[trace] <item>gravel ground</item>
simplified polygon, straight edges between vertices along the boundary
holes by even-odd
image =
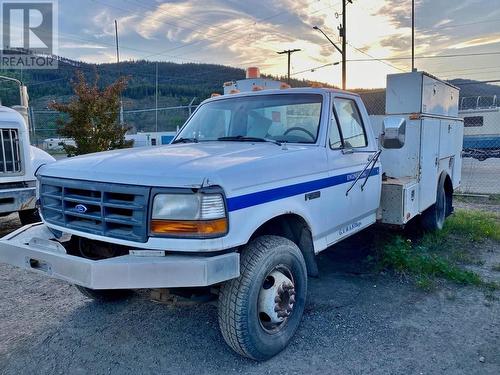
[[[495,201],[497,202],[491,200],[486,197],[471,197],[463,196],[458,199],[454,199],[454,205],[455,209],[472,210],[479,210],[488,212],[492,212],[500,215],[500,201]]]
[[[127,301],[104,305],[98,304],[84,298],[72,286],[0,264],[0,374],[134,374],[139,373],[188,374],[263,373],[294,374],[500,374],[500,303],[498,298],[477,288],[442,285],[436,292],[426,293],[393,276],[372,273],[364,261],[371,251],[371,232],[367,231],[322,253],[319,259],[321,278],[310,280],[308,303],[302,325],[289,347],[279,355],[263,364],[237,357],[225,344],[219,332],[215,305],[207,304],[180,307],[151,302],[147,291],[140,291]],[[490,265],[492,257],[499,258],[498,245],[487,243],[478,249],[485,264]],[[19,226],[15,216],[0,219],[0,236]]]

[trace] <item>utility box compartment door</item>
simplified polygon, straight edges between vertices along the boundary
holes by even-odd
[[[411,178],[402,178],[398,179],[390,178],[382,182],[382,195],[379,215],[380,215],[382,223],[396,225],[403,225],[405,224],[414,217],[419,214],[418,205],[418,184],[416,180]]]
[[[419,201],[419,210],[422,212],[436,202],[436,198],[438,177],[439,151],[441,126],[441,120],[434,118],[423,118],[421,121],[421,141],[420,145],[421,149],[420,156]]]
[[[422,73],[422,104],[421,113],[442,116],[458,117],[458,104],[459,92],[458,88],[452,86],[447,83]]]

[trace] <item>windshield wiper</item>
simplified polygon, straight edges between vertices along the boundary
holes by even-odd
[[[267,138],[253,137],[239,135],[237,136],[230,136],[220,137],[216,140],[221,141],[230,141],[249,142],[267,142],[275,144],[281,146],[281,142]]]
[[[182,143],[197,143],[199,142],[197,138],[186,138],[182,137],[173,141],[171,144]]]

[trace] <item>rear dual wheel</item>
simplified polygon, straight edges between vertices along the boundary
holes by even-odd
[[[434,231],[443,229],[444,224],[446,217],[452,213],[452,194],[446,192],[445,185],[445,179],[443,176],[439,179],[438,186],[436,196],[436,202],[430,207],[423,212],[421,218],[421,226],[424,231]]]
[[[238,353],[246,357],[256,360],[266,360],[274,356],[285,348],[293,336],[299,325],[304,311],[307,289],[307,274],[305,262],[300,250],[294,243],[287,239],[275,236],[262,236],[249,243],[241,253],[241,273],[239,278],[228,281],[222,286],[219,297],[218,316],[222,334],[227,344]]]

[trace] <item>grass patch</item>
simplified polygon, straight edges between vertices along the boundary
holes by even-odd
[[[479,275],[464,268],[464,264],[482,265],[474,250],[474,244],[489,239],[495,241],[500,241],[500,217],[492,213],[487,213],[476,211],[458,211],[448,218],[442,231],[425,234],[413,240],[398,236],[391,236],[387,238],[378,246],[380,250],[376,256],[376,263],[379,268],[393,270],[398,274],[412,278],[417,286],[428,291],[433,289],[436,279],[444,279],[459,284],[492,287],[491,283],[484,282]],[[493,289],[497,288],[496,283]]]
[[[459,210],[447,219],[443,231],[438,235],[446,235],[450,233],[454,233],[463,236],[472,241],[480,241],[488,238],[496,241],[500,241],[500,218],[497,214],[478,211],[467,211]]]
[[[421,245],[413,245],[412,241],[396,236],[384,246],[380,263],[385,268],[390,268],[403,275],[407,274],[416,276],[417,284],[427,290],[433,279],[437,277],[446,279],[456,283],[472,285],[480,285],[482,282],[480,277],[476,274],[470,271],[465,270],[454,264],[448,259],[434,253]]]

